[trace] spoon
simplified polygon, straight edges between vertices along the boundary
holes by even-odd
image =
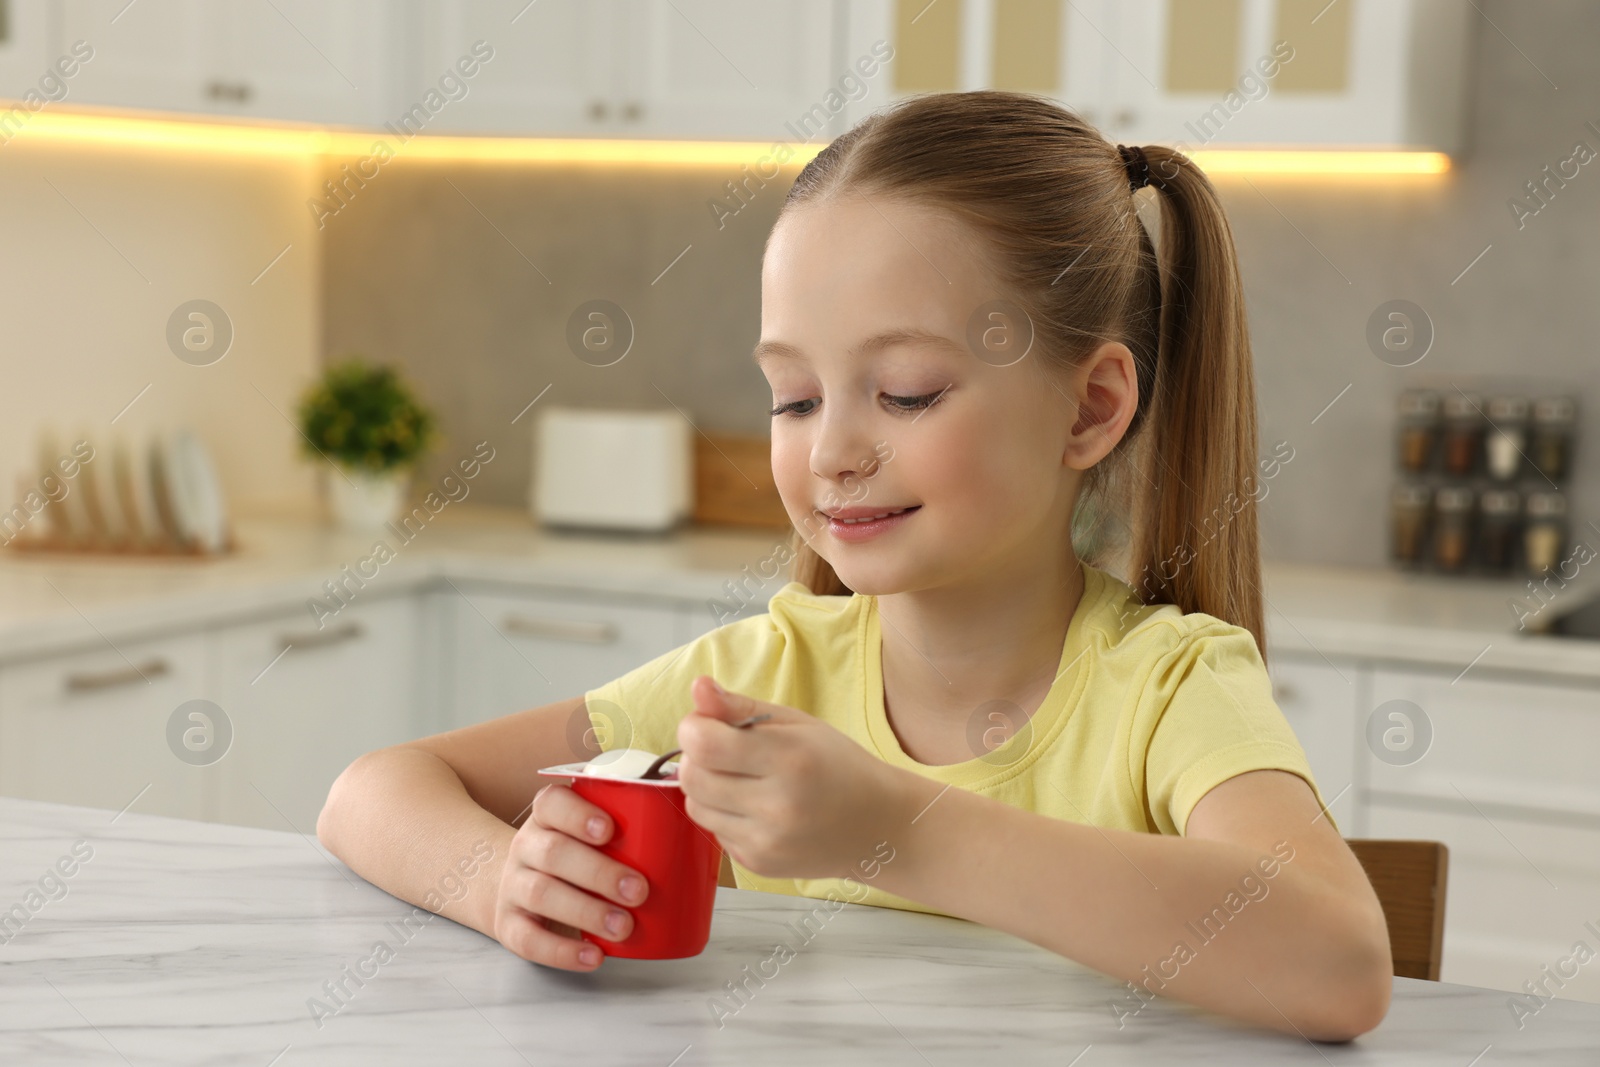
[[[654,780],[662,778],[661,769],[663,765],[674,757],[682,753],[682,748],[672,750],[658,758],[640,777],[641,780]],[[737,728],[745,728],[771,718],[771,713],[762,713],[733,724]]]

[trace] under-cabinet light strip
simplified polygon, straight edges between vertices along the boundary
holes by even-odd
[[[372,157],[377,165],[399,158],[451,162],[581,164],[654,164],[688,166],[748,166],[769,172],[776,163],[796,168],[813,158],[824,145],[722,141],[438,135],[384,129],[357,131],[285,124],[222,122],[138,115],[102,114],[49,110],[30,112],[24,105],[0,103],[0,150],[14,142],[49,141],[101,146],[218,153],[323,156],[359,160]],[[1383,149],[1304,148],[1198,149],[1187,153],[1208,174],[1336,176],[1393,176],[1439,174],[1450,170],[1450,157],[1442,152]]]

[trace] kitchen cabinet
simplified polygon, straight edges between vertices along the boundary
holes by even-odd
[[[1356,756],[1357,735],[1355,727],[1358,705],[1366,679],[1366,669],[1347,661],[1334,665],[1316,657],[1299,657],[1288,654],[1274,654],[1269,661],[1273,695],[1304,749],[1313,774],[1338,828],[1346,836],[1359,836],[1361,817],[1356,805],[1361,792],[1356,781],[1358,762]]]
[[[67,83],[72,103],[381,128],[411,114],[413,130],[440,133],[802,141],[831,139],[887,100],[917,92],[991,87],[1041,93],[1058,98],[1116,140],[1201,146],[1280,145],[1460,148],[1474,10],[1454,0],[1127,0],[834,0],[416,0],[240,0],[226,5],[187,0],[61,0],[15,0],[0,49],[0,91],[19,97],[74,40],[88,41],[95,54]],[[494,53],[481,64],[480,41]]]
[[[876,41],[884,41],[894,50],[889,69],[869,83],[869,93],[848,105],[846,128],[889,101],[924,92],[997,88],[1050,95],[1094,122],[1107,103],[1102,89],[1113,55],[1101,33],[1106,16],[1101,0],[965,0],[959,3],[928,4],[926,0],[850,0],[844,34],[848,58],[870,53]]]
[[[190,0],[62,0],[56,33],[57,52],[81,38],[94,47],[94,56],[71,81],[71,101],[116,107],[376,127],[396,116],[409,73],[403,6],[370,0],[242,0],[227,5]],[[19,9],[42,6],[45,0],[24,0]]]
[[[1399,797],[1370,804],[1370,837],[1443,841],[1450,850],[1441,980],[1523,993],[1523,982],[1546,983],[1544,967],[1557,974],[1579,940],[1596,947],[1596,936],[1585,924],[1600,926],[1596,913],[1600,895],[1600,825],[1538,819],[1482,805],[1436,806]],[[1592,965],[1574,969],[1569,961],[1563,985],[1548,984],[1548,992],[1563,998],[1600,1001],[1600,970]]]
[[[714,139],[795,140],[784,124],[807,113],[839,76],[832,51],[833,5],[797,0],[755,0],[734,4],[718,0],[545,0],[531,7],[526,0],[430,0],[422,9],[423,81],[444,76],[478,39],[494,48],[494,56],[471,81],[467,95],[442,110],[435,128],[441,131],[535,135],[629,136]]]
[[[445,603],[454,637],[448,683],[452,699],[446,728],[459,727],[579,695],[622,674],[687,641],[683,606],[672,601],[657,602],[457,582],[457,595]]]
[[[51,20],[51,13],[42,3],[0,4],[0,99],[23,100],[29,92],[37,93],[41,101],[60,96],[62,91],[52,79],[41,85],[57,56],[51,49],[57,36]],[[0,144],[22,128],[17,121],[0,124]]]
[[[319,627],[305,611],[225,627],[214,635],[215,698],[232,722],[232,749],[218,762],[220,789],[215,818],[222,822],[312,833],[329,788],[340,772],[362,753],[424,735],[424,710],[418,706],[420,663],[425,659],[420,598],[410,594],[353,601]]]
[[[505,583],[433,580],[371,599],[353,600],[321,626],[301,609],[195,627],[159,640],[116,639],[117,651],[108,647],[0,666],[0,793],[118,810],[138,795],[141,812],[311,833],[330,786],[340,772],[361,753],[583,693],[705,633],[717,622],[706,602],[539,589]],[[174,745],[198,724],[223,747],[214,759],[184,760]],[[192,719],[179,707],[199,708],[205,719]],[[175,734],[169,720],[183,718]]]
[[[1188,148],[1253,145],[1412,147],[1454,151],[1461,146],[1473,9],[1448,0],[1181,0],[978,0],[929,6],[925,0],[854,0],[849,6],[849,54],[882,36],[894,44],[896,59],[886,93],[851,106],[852,123],[887,99],[923,91],[987,88],[1014,89],[1054,96],[1118,142],[1179,144]]]
[[[1551,684],[1530,678],[1475,671],[1465,676],[1387,664],[1373,670],[1372,699],[1374,709],[1395,708],[1428,735],[1427,747],[1414,759],[1397,762],[1366,753],[1366,805],[1371,836],[1441,840],[1451,849],[1442,978],[1519,991],[1523,980],[1541,981],[1540,968],[1569,955],[1576,940],[1594,941],[1582,924],[1595,920],[1600,893],[1600,790],[1593,765],[1600,748],[1600,688]],[[1600,997],[1600,971],[1573,979],[1558,995]]]
[[[121,811],[130,804],[142,813],[204,819],[215,791],[215,774],[180,759],[169,745],[169,722],[178,708],[205,690],[207,662],[204,635],[193,633],[145,641],[117,641],[115,649],[103,643],[77,652],[7,665],[0,674],[0,788],[8,795]]]
[[[1104,110],[1106,135],[1128,143],[1182,143],[1190,148],[1236,144],[1356,145],[1430,148],[1453,152],[1461,146],[1470,29],[1477,15],[1470,5],[1447,0],[1354,0],[1332,5],[1323,0],[1116,0],[1105,5],[1107,42],[1123,61],[1109,64],[1105,91],[1114,105]]]

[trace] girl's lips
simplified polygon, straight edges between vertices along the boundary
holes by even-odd
[[[903,523],[920,509],[920,504],[900,510],[883,518],[861,519],[849,522],[829,516],[828,529],[832,536],[841,541],[856,543],[869,540]]]

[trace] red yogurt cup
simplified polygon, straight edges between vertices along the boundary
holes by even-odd
[[[541,775],[570,777],[572,791],[608,813],[615,825],[610,840],[597,847],[602,853],[643,874],[648,884],[648,896],[642,904],[627,909],[634,919],[632,932],[622,941],[611,941],[582,930],[581,938],[600,947],[607,956],[642,959],[676,959],[699,955],[708,943],[723,850],[713,835],[689,819],[681,787],[676,779],[653,780],[595,777],[581,773],[582,764],[570,764],[539,770]]]

